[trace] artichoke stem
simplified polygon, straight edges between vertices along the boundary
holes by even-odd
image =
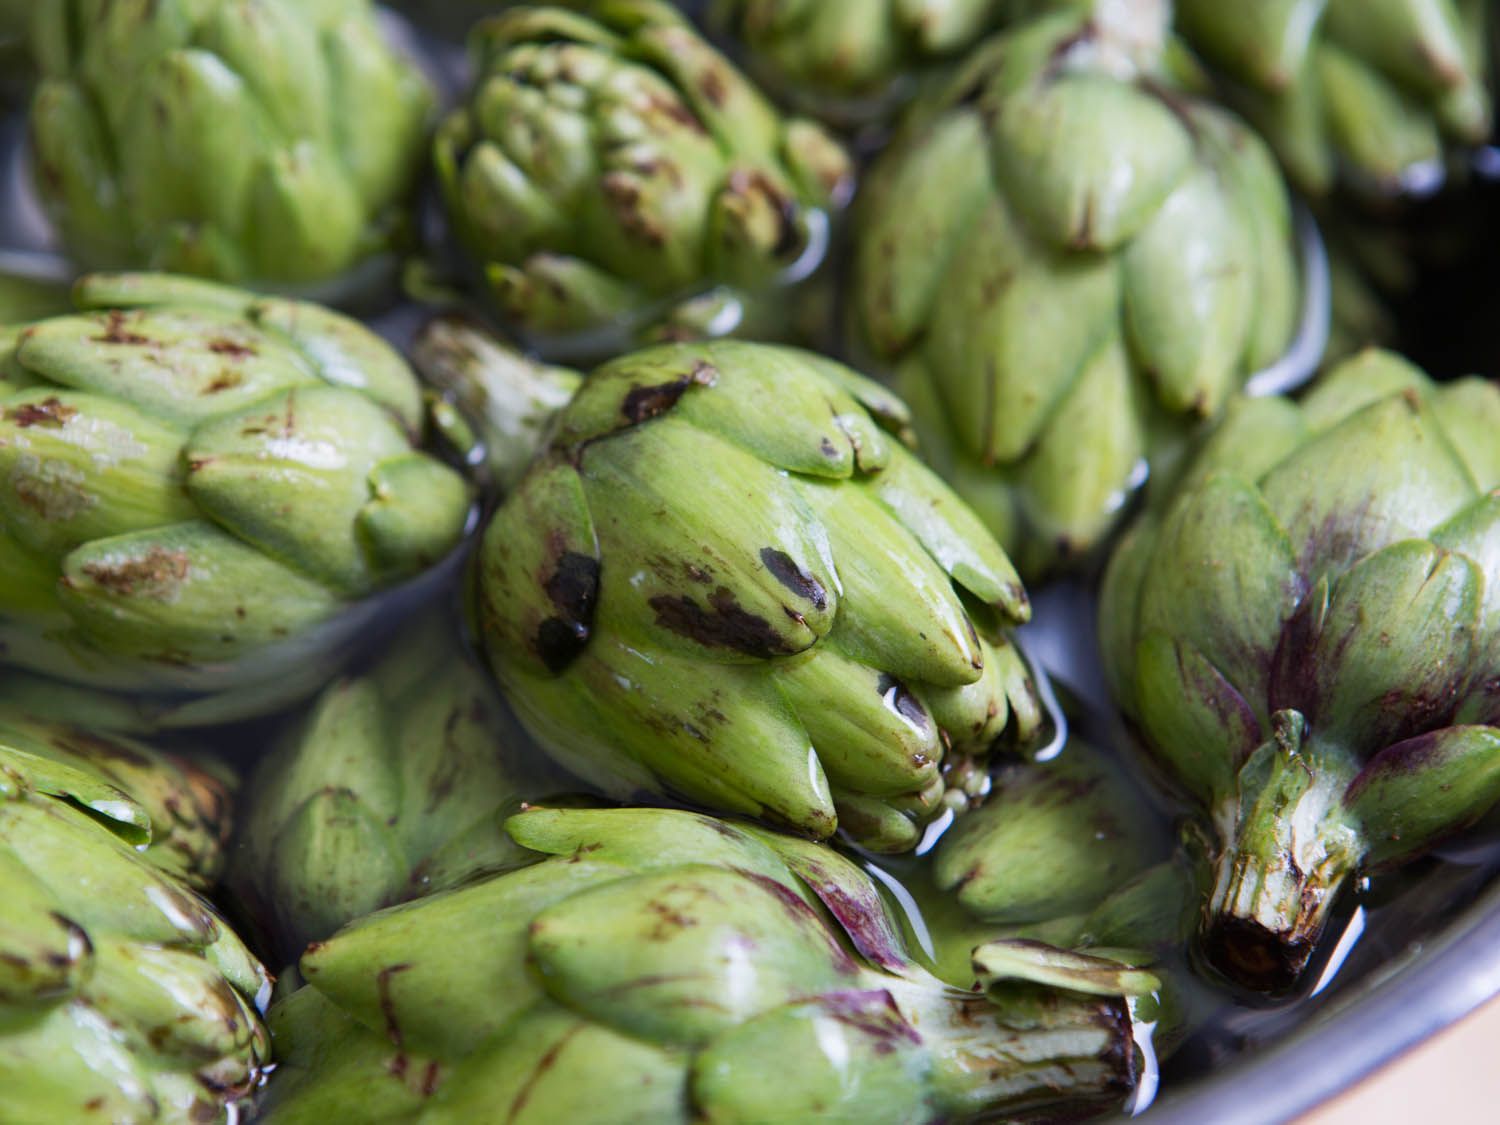
[[[1217,817],[1221,850],[1215,859],[1215,885],[1203,922],[1205,956],[1213,967],[1237,983],[1269,994],[1285,993],[1295,987],[1316,946],[1339,890],[1358,866],[1364,852],[1358,833],[1343,810],[1342,797],[1354,771],[1339,755],[1321,753],[1304,741],[1306,723],[1297,711],[1282,711],[1273,715],[1274,737],[1253,752],[1238,776],[1238,792],[1221,803]]]
[[[1073,1104],[1082,1107],[1121,1103],[1133,1085],[1136,1064],[1132,1019],[1125,997],[1089,995],[1040,986],[1020,985],[1000,991],[961,991],[930,977],[923,979],[888,979],[881,982],[926,1046],[935,1067],[931,1078],[938,1109],[945,1115],[964,1117],[980,1111],[1022,1113],[1039,1105]]]

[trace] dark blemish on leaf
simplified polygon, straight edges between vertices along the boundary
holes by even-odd
[[[180,587],[190,574],[189,558],[185,552],[156,547],[139,558],[117,563],[90,563],[83,567],[83,573],[104,589],[122,597],[143,597],[161,601],[169,601],[176,597]]]
[[[832,440],[825,436],[820,440],[820,452],[825,456],[831,459],[838,459],[840,451]]]
[[[224,338],[220,338],[210,341],[207,346],[208,350],[216,354],[229,356],[242,359],[254,356],[258,354],[253,346]]]
[[[555,674],[564,670],[585,648],[590,638],[600,583],[600,562],[595,558],[577,551],[563,551],[551,575],[544,580],[543,588],[558,614],[543,621],[537,632],[535,648],[544,665]]]
[[[27,403],[7,410],[4,416],[20,428],[41,427],[52,429],[60,428],[79,413],[76,409],[65,405],[54,395],[38,403]]]
[[[720,586],[709,596],[709,607],[705,608],[687,596],[657,595],[648,601],[655,612],[658,625],[707,647],[728,649],[764,659],[796,651],[765,619],[743,610],[728,587]]]
[[[204,387],[204,394],[214,394],[233,389],[242,385],[244,381],[243,375],[237,371],[225,370],[219,374]]]
[[[786,552],[766,546],[759,553],[760,560],[770,574],[791,592],[806,601],[811,602],[818,611],[826,610],[827,602],[826,590],[814,576],[799,566]]]
[[[381,969],[377,975],[377,987],[380,1009],[386,1025],[387,1033],[393,1045],[399,1049],[403,1047],[403,1039],[396,1013],[394,1001],[391,992],[391,981],[394,976],[411,968],[411,964],[403,962]]]
[[[92,341],[114,345],[141,346],[154,343],[149,337],[125,329],[126,315],[121,311],[115,310],[106,315],[103,334],[92,338]]]
[[[717,382],[718,372],[712,365],[699,360],[688,374],[666,383],[649,386],[633,386],[625,396],[621,406],[622,415],[632,424],[639,424],[659,416],[672,408],[688,390],[696,386],[712,386]]]
[[[928,729],[929,718],[924,706],[900,680],[888,674],[882,673],[877,680],[877,691],[889,708],[920,730]]]
[[[573,1037],[587,1025],[578,1023],[568,1029],[543,1055],[508,1108],[505,1121],[514,1122],[522,1113],[537,1083],[556,1063],[562,1052]]]

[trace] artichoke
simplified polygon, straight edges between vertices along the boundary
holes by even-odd
[[[942,809],[961,810],[988,787],[983,761],[997,741],[1025,742],[1044,718],[1026,666],[1001,629],[1029,617],[1029,602],[1006,557],[967,508],[881,425],[902,428],[905,408],[885,391],[831,360],[791,349],[731,340],[696,345],[663,345],[620,358],[596,370],[560,415],[546,446],[485,531],[477,560],[477,623],[491,664],[525,726],[562,765],[614,797],[669,793],[717,810],[760,817],[819,839],[841,828],[875,851],[908,850]]]
[[[1074,737],[1060,756],[1049,761],[1020,760],[1005,763],[992,772],[993,792],[982,806],[957,822],[941,837],[933,857],[930,876],[939,892],[951,896],[968,914],[991,923],[1033,923],[1088,911],[1150,865],[1164,850],[1158,827],[1145,801],[1097,749]]]
[[[946,986],[911,962],[870,877],[852,862],[820,846],[677,810],[533,809],[507,822],[516,841],[548,857],[533,866],[369,916],[308,950],[300,964],[306,986],[278,1001],[269,1018],[280,1062],[264,1108],[283,1125],[331,1120],[569,1122],[783,1122],[819,1120],[902,1124],[991,1112],[1074,1109],[1120,1097],[1134,1076],[1134,1050],[1124,997],[1155,987],[1150,973],[1033,944],[994,943],[974,951],[974,990]]]
[[[598,329],[623,330],[628,337],[710,295],[722,312],[716,320],[689,316],[717,334],[733,326],[745,302],[815,268],[829,242],[829,213],[851,190],[851,164],[838,144],[812,122],[784,118],[669,5],[651,0],[601,0],[575,12],[558,7],[517,7],[480,24],[470,40],[478,77],[467,102],[444,121],[433,144],[437,174],[456,236],[487,279],[489,291],[512,328],[550,348],[599,349]]]
[[[1103,5],[1091,20],[1065,13],[1028,21],[979,47],[941,96],[921,104],[871,170],[858,214],[850,309],[856,335],[910,403],[930,461],[981,514],[1028,578],[1074,560],[1105,540],[1150,457],[1159,459],[1197,422],[1213,418],[1249,375],[1287,353],[1300,318],[1300,284],[1288,196],[1270,153],[1238,120],[1216,106],[1171,88],[1162,72],[1164,23],[1153,4]]]
[[[1176,21],[1182,34],[1233,81],[1230,96],[1274,146],[1292,178],[1309,194],[1326,194],[1340,177],[1382,193],[1428,188],[1440,170],[1446,144],[1483,144],[1492,125],[1493,109],[1487,82],[1486,38],[1491,6],[1487,0],[1293,0],[1279,3],[1225,4],[1218,0],[1176,0]]]
[[[35,6],[32,38],[42,79],[32,102],[30,124],[39,192],[71,255],[86,268],[149,268],[201,275],[233,282],[304,286],[336,279],[352,286],[354,267],[377,272],[403,225],[404,204],[418,172],[435,95],[421,72],[386,44],[369,2],[358,0],[53,0]]]
[[[1397,866],[1481,816],[1500,796],[1500,411],[1500,387],[1475,377],[1438,387],[1393,354],[1370,351],[1336,368],[1299,405],[1277,398],[1239,401],[1181,481],[1169,507],[1148,513],[1123,541],[1108,568],[1101,606],[1101,632],[1114,691],[1154,757],[1213,823],[1216,879],[1204,912],[1202,935],[1209,961],[1244,986],[1277,991],[1295,984],[1319,938],[1334,899],[1356,872]]]
[[[412,446],[412,434],[422,423],[422,398],[414,375],[396,353],[358,324],[314,305],[255,296],[206,282],[156,275],[97,275],[78,283],[79,312],[0,334],[0,618],[0,661],[72,682],[128,692],[245,692],[260,709],[318,689],[323,650],[360,615],[344,612],[358,601],[435,563],[459,543],[471,511],[464,478]],[[284,675],[287,657],[302,660],[297,678]]]
[[[0,982],[0,1118],[8,1122],[199,1122],[229,1119],[258,1084],[269,1057],[269,1043],[257,1011],[270,999],[270,982],[263,969],[195,892],[212,882],[221,863],[229,794],[223,783],[194,766],[133,742],[114,740],[8,709],[0,712]]]
[[[346,677],[330,685],[280,747],[259,764],[245,806],[233,880],[240,898],[290,960],[352,918],[519,864],[524,853],[502,829],[503,819],[549,784],[548,774],[523,760],[524,745],[485,675],[457,649],[457,625],[441,615],[414,633],[403,635],[397,647],[366,674]]]
[[[910,89],[914,72],[963,53],[997,22],[1014,0],[879,0],[873,5],[867,0],[710,0],[708,17],[712,26],[736,40],[749,70],[766,85],[808,111],[836,123],[851,123],[892,111]]]

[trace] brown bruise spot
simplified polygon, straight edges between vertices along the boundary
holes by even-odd
[[[666,230],[649,216],[642,205],[642,193],[639,181],[634,177],[618,172],[613,172],[601,177],[600,186],[623,230],[653,248],[660,248],[666,244]]]
[[[546,1073],[554,1067],[561,1054],[571,1040],[583,1029],[584,1025],[580,1023],[568,1029],[543,1055],[507,1109],[506,1122],[513,1122],[521,1115],[537,1084]]]
[[[590,639],[600,584],[600,564],[598,559],[580,552],[564,550],[558,541],[553,546],[558,555],[553,571],[542,580],[542,588],[557,612],[541,622],[534,639],[534,648],[540,660],[554,674],[561,673],[581,654]]]
[[[655,613],[657,625],[709,648],[725,648],[764,659],[797,651],[763,618],[744,610],[728,587],[720,586],[709,596],[707,608],[686,596],[657,595],[648,601]]]
[[[91,338],[93,341],[112,345],[137,346],[151,345],[155,342],[149,337],[126,329],[127,317],[123,311],[113,310],[106,315],[102,334]]]
[[[759,556],[762,563],[773,577],[796,596],[810,603],[819,611],[825,610],[827,606],[826,590],[816,578],[800,566],[785,551],[768,547],[760,551]]]
[[[239,371],[225,370],[219,374],[204,387],[203,394],[215,394],[241,386],[244,382],[244,377]]]
[[[245,359],[258,355],[257,349],[251,345],[225,338],[217,338],[207,343],[208,350],[215,354],[222,355],[238,359]]]
[[[634,385],[622,400],[621,413],[630,424],[639,424],[659,416],[674,407],[687,391],[695,387],[712,387],[717,383],[718,372],[711,364],[699,360],[690,372],[674,380],[660,384],[645,386]]]
[[[154,547],[142,557],[117,563],[91,563],[83,567],[83,573],[96,584],[111,593],[123,597],[143,597],[161,601],[169,601],[175,598],[192,570],[186,553]]]
[[[9,409],[5,412],[5,417],[19,428],[43,427],[53,429],[60,428],[79,413],[77,409],[64,404],[55,396],[50,396],[40,402],[23,404]]]
[[[747,199],[759,195],[777,215],[778,223],[777,238],[770,248],[770,255],[776,259],[795,258],[804,249],[804,239],[798,224],[798,210],[795,201],[759,170],[737,169],[730,173],[727,183],[728,192]]]
[[[394,999],[391,992],[391,982],[394,977],[412,967],[410,963],[404,962],[382,968],[377,975],[377,988],[380,1008],[386,1027],[387,1034],[394,1046],[399,1050],[403,1047],[403,1036],[396,1013]],[[402,1064],[404,1070],[404,1058]]]

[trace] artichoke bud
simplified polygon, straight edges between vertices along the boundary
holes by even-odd
[[[966,911],[983,920],[1010,923],[1031,922],[1084,911],[1099,902],[1151,862],[1159,846],[1147,822],[1135,810],[1139,799],[1103,756],[1076,740],[1056,760],[1008,762],[992,773],[990,792],[982,806],[956,822],[940,840],[934,859],[933,878],[939,891],[953,895]]]
[[[520,850],[501,830],[503,817],[555,784],[557,775],[539,766],[522,766],[521,740],[484,675],[457,648],[447,616],[439,615],[366,671],[331,684],[254,775],[232,880],[251,906],[266,939],[289,958],[354,918],[517,864]]]
[[[484,22],[471,42],[478,74],[467,104],[448,117],[434,139],[434,161],[452,225],[507,320],[528,341],[550,351],[599,352],[604,331],[639,337],[655,323],[684,323],[673,308],[725,284],[753,297],[781,286],[790,267],[800,276],[816,267],[827,251],[828,213],[847,201],[853,163],[838,144],[810,122],[785,118],[671,6],[640,0],[617,3],[512,10]]]
[[[893,116],[924,80],[963,53],[987,31],[1001,22],[1011,5],[1002,0],[880,0],[876,3],[844,0],[811,4],[794,0],[713,0],[706,12],[710,28],[733,42],[747,70],[776,94],[819,119],[844,128],[875,124]]]
[[[1341,889],[1360,868],[1394,867],[1477,820],[1500,795],[1490,763],[1495,743],[1485,694],[1496,675],[1494,500],[1500,465],[1480,431],[1500,415],[1495,385],[1473,379],[1441,388],[1395,356],[1365,353],[1336,367],[1300,407],[1269,402],[1237,406],[1180,479],[1170,504],[1146,518],[1111,564],[1100,611],[1111,680],[1153,754],[1215,824],[1215,879],[1204,921],[1209,960],[1242,984],[1275,992],[1294,988]]]
[[[1029,603],[1010,563],[969,510],[882,427],[904,424],[904,407],[845,368],[790,349],[725,342],[656,347],[615,360],[590,376],[551,426],[544,449],[487,528],[476,564],[476,616],[492,666],[530,731],[574,772],[618,796],[665,791],[724,810],[765,816],[821,838],[834,829],[837,805],[869,828],[856,833],[890,851],[910,847],[943,801],[942,778],[1002,742],[1024,743],[1043,725],[1027,669],[1003,631],[1029,616]]]
[[[414,374],[397,353],[355,321],[308,303],[262,297],[209,282],[162,275],[93,275],[75,287],[81,314],[40,320],[17,336],[0,405],[0,535],[17,545],[14,583],[30,597],[1,595],[9,660],[50,676],[106,689],[190,693],[241,691],[251,712],[286,701],[265,690],[267,678],[282,679],[266,650],[284,645],[328,648],[339,643],[343,609],[438,564],[458,544],[469,523],[473,501],[464,478],[412,445],[422,426],[422,395]],[[50,610],[46,626],[22,624],[39,607]]]
[[[363,1103],[372,1115],[406,1119],[420,1111],[456,1121],[486,1105],[518,1105],[517,1122],[540,1122],[561,1111],[580,1119],[601,1105],[668,1123],[726,1116],[791,1121],[830,1112],[878,1123],[1034,1108],[1038,1103],[1105,1104],[1128,1089],[1135,1071],[1125,996],[1150,983],[1145,973],[1035,943],[986,968],[990,991],[962,992],[941,983],[911,962],[870,876],[837,853],[802,839],[676,810],[531,808],[507,822],[512,835],[536,854],[535,864],[355,922],[303,956],[304,987],[273,1008],[284,1071],[266,1095],[279,1120],[310,1120],[331,1084],[343,1090],[370,1079]],[[483,973],[459,975],[429,951],[478,926],[487,932]],[[416,1069],[425,1076],[419,1108],[409,1084],[387,1079]]]
[[[376,25],[374,6],[364,2],[314,6],[271,0],[252,9],[230,4],[122,5],[58,4],[35,14],[32,37],[42,80],[31,107],[30,132],[39,191],[71,257],[91,269],[158,268],[258,285],[323,287],[351,294],[373,264],[388,274],[404,227],[400,214],[415,181],[434,94],[419,69],[387,43]]]
[[[1278,5],[1233,13],[1207,0],[1180,0],[1176,5],[1176,29],[1226,78],[1228,98],[1259,126],[1303,191],[1321,197],[1341,185],[1379,196],[1424,189],[1451,146],[1482,144],[1494,118],[1485,47],[1493,14],[1487,4],[1466,2],[1434,4],[1416,0],[1361,4],[1346,0],[1317,5]]]
[[[0,922],[0,1072],[6,1115],[21,1120],[80,1120],[103,1113],[122,1119],[213,1119],[242,1110],[270,1061],[270,1045],[258,1014],[270,997],[270,978],[195,890],[214,882],[228,830],[228,796],[219,780],[144,744],[109,738],[7,708],[0,715],[0,885],[7,905]]]
[[[1268,152],[1244,123],[1174,81],[1165,5],[1110,2],[1072,6],[1015,24],[979,48],[942,88],[923,99],[870,170],[858,209],[850,324],[864,348],[909,394],[923,445],[1031,576],[1082,563],[1106,542],[1149,466],[1165,474],[1173,451],[1260,370],[1288,353],[1297,335],[1303,290],[1289,194]]]

